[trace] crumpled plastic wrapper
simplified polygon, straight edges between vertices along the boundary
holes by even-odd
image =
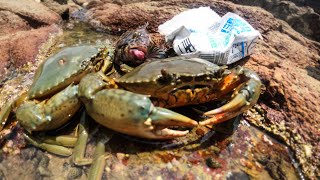
[[[202,58],[217,64],[231,64],[253,53],[253,49],[256,43],[257,38],[261,36],[259,32],[252,27],[249,23],[239,16],[230,12],[221,17],[208,7],[200,7],[200,8],[188,10],[177,15],[170,20],[159,26],[158,29],[161,34],[165,35],[167,42],[173,42],[173,48],[178,55],[190,57],[197,57]]]

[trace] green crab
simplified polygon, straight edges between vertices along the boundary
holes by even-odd
[[[194,104],[199,104],[219,99],[231,98],[230,102],[219,108],[203,113],[211,118],[201,122],[200,125],[216,124],[232,118],[240,114],[248,109],[256,103],[260,95],[261,81],[256,73],[248,69],[239,66],[233,70],[229,70],[202,59],[198,58],[174,57],[165,59],[149,61],[139,66],[128,73],[117,79],[111,79],[100,73],[93,73],[83,78],[79,84],[79,95],[84,103],[89,115],[99,123],[116,131],[145,138],[150,138],[159,139],[159,137],[151,135],[146,136],[144,131],[136,132],[137,127],[117,124],[132,111],[139,111],[139,109],[133,109],[129,104],[119,108],[122,111],[113,108],[113,101],[127,101],[128,98],[134,100],[140,96],[150,99],[156,106],[169,108]],[[117,116],[111,115],[109,109],[113,111],[119,111]],[[154,133],[168,133],[172,131],[162,129],[162,132]],[[130,92],[130,97],[126,97],[125,92]],[[174,122],[169,121],[165,123],[174,125]],[[131,117],[135,121],[139,121],[137,117]],[[125,108],[128,112],[122,110]],[[150,123],[146,121],[144,124]],[[119,91],[119,88],[124,90]]]

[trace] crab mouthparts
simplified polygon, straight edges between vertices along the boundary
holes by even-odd
[[[137,49],[130,49],[130,51],[129,52],[134,55],[137,59],[141,60],[145,59],[145,52],[141,50]]]

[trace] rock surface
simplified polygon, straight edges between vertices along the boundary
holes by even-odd
[[[40,49],[46,44],[53,34],[57,34],[62,31],[56,24],[61,21],[61,17],[56,13],[52,11],[47,7],[42,4],[32,0],[17,1],[17,0],[8,1],[4,0],[0,0],[0,51],[1,55],[0,60],[0,83],[2,84],[5,80],[10,78],[15,73],[16,69],[29,62],[35,62],[35,58],[39,52]]]
[[[52,11],[47,7],[42,4],[37,2],[33,0],[22,0],[24,1],[16,0],[12,0],[8,1],[4,0],[0,0],[0,10],[3,11],[9,11],[15,14],[16,14],[22,18],[26,21],[28,21],[28,24],[33,27],[38,27],[44,25],[49,25],[54,23],[58,23],[61,19],[60,16]]]
[[[259,103],[266,112],[267,122],[257,123],[256,119],[248,118],[254,123],[281,137],[281,139],[295,150],[296,156],[301,164],[304,171],[309,177],[319,176],[320,160],[319,156],[320,152],[319,136],[320,132],[320,101],[316,100],[320,98],[320,70],[319,66],[320,56],[320,44],[309,40],[294,30],[289,26],[291,19],[288,17],[289,24],[276,18],[281,12],[281,8],[284,9],[283,4],[290,4],[290,2],[283,2],[278,6],[276,15],[273,15],[261,8],[239,5],[229,2],[196,0],[198,1],[183,1],[179,0],[163,1],[140,2],[121,5],[115,3],[111,4],[109,0],[92,1],[87,5],[90,22],[94,27],[109,31],[117,32],[133,28],[148,22],[150,23],[149,30],[153,32],[157,31],[157,26],[178,13],[188,8],[193,8],[201,6],[209,6],[219,14],[223,15],[228,12],[233,12],[243,17],[252,25],[261,32],[263,39],[259,41],[256,47],[256,52],[249,58],[240,63],[256,71],[260,76],[266,87],[266,91],[261,97]],[[289,16],[300,15],[296,10]],[[311,36],[317,35],[318,27]],[[315,21],[304,21],[304,23],[310,23]],[[308,12],[313,12],[309,8]]]
[[[173,17],[177,13],[187,9],[186,7],[180,6],[175,6],[169,3],[146,2],[128,3],[112,3],[107,0],[105,1],[90,1],[87,6],[88,10],[89,23],[93,25],[96,28],[109,32],[120,34],[126,31],[126,30],[135,28],[149,22],[148,30],[152,32],[156,32],[158,25]]]
[[[319,23],[311,23],[316,21],[309,21],[310,17],[318,21],[318,14],[309,8],[294,7],[291,2],[274,0],[280,5],[276,7],[268,5],[254,4],[259,1],[229,0],[231,1],[205,0],[134,1],[90,0],[78,0],[77,3],[82,5],[88,9],[86,15],[91,25],[98,30],[102,30],[118,34],[149,22],[148,29],[152,32],[156,32],[158,25],[173,17],[174,15],[187,9],[202,6],[209,6],[219,14],[223,15],[228,12],[233,12],[244,18],[262,34],[263,39],[259,40],[254,54],[239,63],[254,70],[259,74],[265,86],[265,90],[255,108],[246,113],[245,117],[252,123],[272,133],[292,148],[299,163],[305,175],[310,178],[320,177],[320,100],[320,47],[320,43],[308,39],[293,29],[302,32],[307,36],[319,41]],[[0,0],[0,50],[1,54],[0,61],[0,82],[5,81],[6,73],[15,71],[16,67],[19,67],[28,62],[34,62],[38,51],[44,42],[48,40],[51,33],[56,34],[62,30],[55,24],[62,20],[59,15],[40,3],[30,0],[19,1],[15,0],[8,1]],[[303,24],[302,29],[293,25],[297,21]],[[297,10],[292,12],[283,12],[284,9]],[[260,5],[272,13],[253,5]],[[252,6],[245,6],[234,3],[244,3]]]
[[[239,4],[245,5],[256,6],[261,7],[270,12],[277,18],[281,19],[287,22],[292,28],[311,39],[315,40],[319,42],[320,40],[320,16],[319,14],[320,2],[315,0],[288,0],[290,1],[282,0],[263,1],[257,0],[230,0],[233,2]]]
[[[51,34],[57,34],[62,30],[58,26],[54,25],[43,27],[37,29],[33,29],[28,31],[20,31],[13,34],[8,35],[0,37],[1,41],[0,42],[0,52],[2,55],[0,58],[0,79],[4,78],[4,75],[11,76],[7,73],[15,72],[15,69],[22,66],[27,63],[34,63],[37,55],[39,54],[39,50],[42,48],[45,43],[47,43],[50,38]]]

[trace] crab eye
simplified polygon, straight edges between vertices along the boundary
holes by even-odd
[[[133,38],[137,38],[137,37],[141,36],[141,33],[137,32],[134,32],[133,37]]]

